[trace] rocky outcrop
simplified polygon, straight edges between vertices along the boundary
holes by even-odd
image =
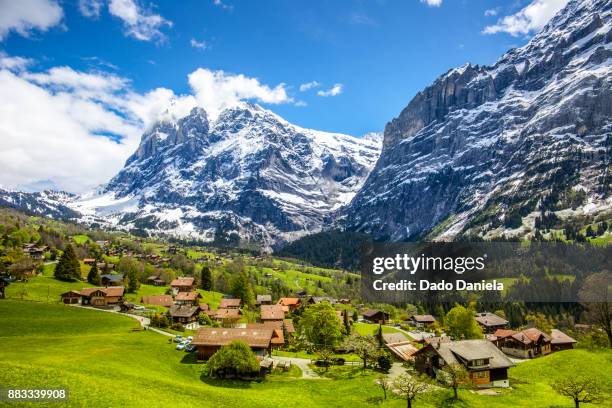
[[[572,1],[537,35],[524,47],[509,51],[494,66],[474,66],[469,64],[449,71],[416,96],[401,113],[386,126],[381,157],[364,186],[341,216],[340,224],[349,229],[367,232],[381,239],[400,240],[424,236],[450,238],[467,231],[485,234],[528,227],[527,216],[550,210],[560,210],[559,197],[568,192],[580,190],[586,193],[580,208],[585,213],[610,208],[610,149],[612,130],[612,91],[611,2],[607,0]]]

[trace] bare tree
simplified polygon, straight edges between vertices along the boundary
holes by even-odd
[[[471,381],[468,373],[464,366],[458,363],[446,365],[442,370],[443,371],[444,379],[449,388],[453,389],[454,397],[456,399],[458,399],[458,388],[463,386],[467,386],[471,384]]]
[[[602,395],[601,388],[595,378],[589,377],[582,377],[568,376],[556,381],[553,385],[555,391],[564,396],[571,397],[575,404],[575,408],[579,408],[581,402],[584,403],[596,403],[601,399]]]
[[[596,324],[600,326],[606,332],[608,339],[610,348],[612,348],[612,302],[610,302],[610,296],[607,289],[612,285],[612,274],[607,270],[591,275],[586,278],[579,293],[580,300],[587,309],[590,319]]]
[[[407,408],[412,408],[412,403],[415,398],[428,390],[429,386],[427,379],[419,376],[411,376],[407,374],[402,374],[393,381],[393,386],[395,391],[399,396],[407,401]]]

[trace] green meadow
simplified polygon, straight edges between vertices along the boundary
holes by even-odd
[[[70,401],[62,403],[40,403],[35,406],[152,407],[183,406],[188,407],[359,407],[364,406],[405,407],[405,402],[394,397],[382,402],[382,393],[374,382],[378,375],[370,371],[362,372],[358,366],[332,368],[324,379],[310,380],[296,379],[299,370],[271,375],[261,383],[210,380],[201,375],[202,364],[194,361],[192,355],[175,350],[166,337],[150,331],[132,331],[139,326],[136,321],[126,316],[49,303],[2,300],[0,304],[0,384],[9,387],[65,387],[69,389]],[[414,407],[548,407],[572,407],[571,401],[554,393],[550,385],[551,381],[563,374],[592,374],[598,376],[612,398],[612,351],[570,350],[519,364],[510,370],[512,389],[502,391],[501,395],[484,396],[462,389],[459,401],[449,401],[450,391],[444,390],[429,393],[415,402]],[[28,406],[16,403],[9,406]]]

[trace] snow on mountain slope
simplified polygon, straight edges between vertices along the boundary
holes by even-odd
[[[537,219],[560,223],[564,217],[592,218],[612,211],[611,185],[612,129],[612,2],[608,0],[573,0],[538,34],[525,46],[508,52],[493,66],[466,65],[451,70],[437,79],[432,85],[416,95],[400,115],[386,125],[381,157],[364,186],[341,216],[339,224],[349,229],[371,233],[378,238],[400,240],[422,236],[428,233],[431,238],[450,239],[462,233],[475,233],[489,237],[496,234],[525,235],[533,232]]]
[[[82,214],[85,221],[120,228],[145,230],[150,233],[161,233],[210,240],[228,239],[235,241],[238,235],[243,242],[255,241],[270,246],[321,230],[326,218],[333,211],[348,203],[363,184],[379,155],[381,144],[377,139],[360,139],[345,135],[305,129],[291,124],[277,115],[254,104],[243,103],[223,111],[215,121],[209,122],[205,111],[197,107],[185,118],[160,121],[144,134],[137,150],[127,161],[125,167],[105,186],[97,192],[81,197],[70,205]]]

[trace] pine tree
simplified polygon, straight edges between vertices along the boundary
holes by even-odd
[[[248,274],[244,271],[233,278],[231,287],[233,295],[241,299],[243,304],[247,307],[250,308],[254,307],[255,303],[255,298],[253,289],[250,282]]]
[[[80,265],[73,248],[72,245],[67,245],[62,255],[59,260],[54,273],[55,278],[62,280],[77,280],[81,279],[81,274]]]
[[[92,266],[88,274],[87,279],[88,282],[93,285],[100,285],[100,277],[99,272],[97,266],[97,259]]]
[[[205,265],[202,269],[201,274],[201,287],[203,290],[210,291],[212,290],[212,275],[211,271],[209,267]]]

